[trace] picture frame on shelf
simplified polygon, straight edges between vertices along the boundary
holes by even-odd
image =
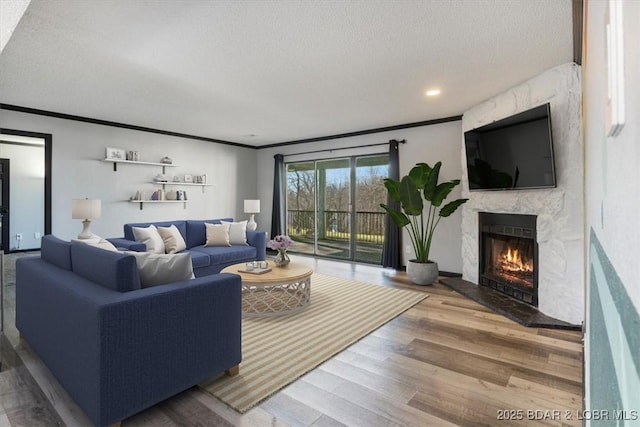
[[[184,182],[187,183],[192,183],[193,181],[193,176],[190,174],[185,174],[184,177]]]
[[[111,147],[106,147],[105,154],[105,158],[109,160],[126,160],[126,151],[123,149]]]

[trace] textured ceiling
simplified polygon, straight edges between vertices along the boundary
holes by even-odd
[[[0,56],[0,103],[10,104],[254,145],[261,145],[441,118],[455,115],[547,69],[572,60],[571,0],[331,1],[57,1],[33,0]],[[443,91],[438,98],[426,98],[423,92],[434,85]]]

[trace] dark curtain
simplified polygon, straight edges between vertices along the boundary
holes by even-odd
[[[281,153],[274,156],[275,161],[274,170],[274,178],[273,197],[272,212],[271,235],[271,239],[277,235],[284,235],[286,231],[285,228],[285,207],[284,192],[283,194],[285,180],[284,161],[284,157]]]
[[[401,230],[392,220],[389,214],[385,215],[385,232],[382,259],[382,267],[390,267],[400,271],[401,268]],[[389,178],[393,179],[397,181],[400,179],[399,166],[399,154],[398,147],[400,142],[396,140],[389,140]],[[400,204],[387,197],[387,205],[392,208],[400,211]]]

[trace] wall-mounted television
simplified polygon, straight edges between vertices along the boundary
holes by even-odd
[[[556,187],[556,180],[553,151],[553,141],[551,128],[550,105],[547,103],[464,133],[469,185],[469,190],[515,190]]]

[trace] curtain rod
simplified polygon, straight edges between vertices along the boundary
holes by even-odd
[[[342,150],[356,149],[358,148],[378,146],[387,145],[392,142],[396,142],[398,143],[405,144],[406,140],[404,139],[399,141],[397,140],[390,140],[389,142],[383,143],[368,144],[356,146],[346,147],[341,147],[329,149],[316,150],[312,151],[302,152],[298,153],[286,154],[283,155],[284,157],[316,153],[323,152],[330,152]]]

